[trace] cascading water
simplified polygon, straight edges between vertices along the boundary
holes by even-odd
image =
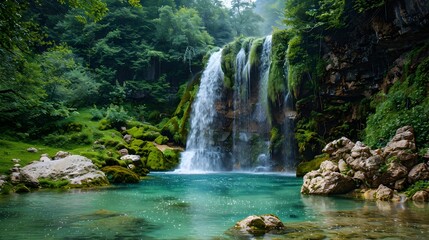
[[[186,147],[186,151],[182,153],[181,159],[181,163],[178,170],[180,172],[217,171],[222,170],[222,155],[217,147],[213,144],[214,130],[211,126],[216,116],[215,105],[216,100],[220,99],[223,83],[224,75],[221,68],[221,63],[222,49],[221,49],[210,56],[207,66],[202,75],[201,82],[195,101],[192,107],[190,132],[188,136]]]
[[[283,142],[283,157],[284,155],[283,164],[283,171],[293,171],[296,167],[296,155],[295,157],[296,149],[296,142],[294,134],[296,112],[294,111],[293,96],[289,88],[285,98],[283,104],[284,119],[283,124],[284,144]],[[283,70],[284,68],[284,74],[287,80],[286,82],[287,84],[288,79],[287,79],[289,67],[286,61]]]
[[[262,135],[268,135],[270,127],[269,122],[267,118],[268,114],[268,83],[271,61],[272,37],[271,35],[264,39],[259,68],[259,91],[258,100],[254,114],[254,119],[259,126],[259,133],[262,137]],[[260,151],[257,157],[256,162],[257,166],[255,170],[260,171],[271,171],[270,167],[269,146],[269,141],[266,141],[259,144],[261,152]]]
[[[283,163],[284,171],[293,171],[296,167],[296,161],[295,163],[296,158],[295,154],[296,150],[296,143],[294,135],[295,121],[296,113],[293,109],[293,98],[290,90],[285,97],[284,102],[284,112],[285,116],[283,125],[284,141],[283,152],[284,159]]]
[[[262,43],[258,40],[251,40],[243,43],[233,62],[235,76],[225,75],[234,81],[231,89],[223,88],[224,80],[223,66],[227,69],[231,68],[222,64],[222,50],[212,54],[202,75],[200,87],[192,107],[190,130],[187,142],[186,151],[182,153],[180,166],[177,172],[207,172],[228,170],[245,171],[286,171],[294,168],[294,137],[293,133],[294,115],[290,92],[285,98],[283,106],[284,120],[282,124],[279,119],[275,124],[277,128],[281,127],[284,135],[283,149],[276,150],[275,155],[271,156],[270,147],[270,133],[272,129],[268,109],[268,84],[271,62],[272,36],[267,36]],[[282,112],[277,112],[277,117]],[[226,60],[225,64],[231,64]]]

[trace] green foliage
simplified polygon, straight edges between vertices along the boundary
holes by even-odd
[[[286,78],[284,69],[285,67],[286,54],[288,47],[286,43],[289,42],[290,37],[290,33],[284,30],[278,30],[273,32],[272,39],[272,45],[271,64],[269,77],[268,82],[268,95],[271,103],[278,103],[283,100],[283,97],[285,94],[287,86],[286,85]]]
[[[118,129],[127,125],[127,121],[131,119],[127,111],[125,111],[123,106],[119,106],[111,104],[106,110],[106,115],[105,119],[107,122],[108,126],[114,128]]]
[[[259,57],[261,54],[263,46],[263,43],[265,38],[259,38],[257,39],[256,39],[252,42],[251,47],[249,52],[250,64],[252,68],[257,68],[258,65],[259,67],[260,61],[260,57]]]
[[[286,25],[290,26],[294,31],[310,31],[315,30],[318,28],[326,29],[335,28],[340,28],[345,26],[344,12],[346,5],[346,0],[308,0],[304,1],[296,0],[286,0],[285,15],[285,21]]]
[[[221,66],[224,73],[224,86],[228,89],[232,89],[234,81],[235,71],[235,64],[236,56],[240,50],[242,46],[242,43],[243,39],[241,38],[237,38],[232,42],[228,44],[224,47],[222,51]]]
[[[160,145],[165,144],[168,142],[169,138],[165,136],[159,135],[161,136],[159,136],[153,141],[156,143]]]
[[[180,161],[180,156],[181,150],[174,149],[167,149],[163,151],[163,154],[169,164],[168,163],[168,167],[169,169],[173,169],[175,168],[179,165]]]
[[[52,147],[48,147],[39,143],[26,143],[19,141],[15,141],[0,139],[0,174],[4,174],[10,170],[14,165],[11,160],[16,158],[21,160],[20,162],[21,166],[25,166],[33,161],[40,159],[40,152],[46,153],[50,156],[53,156],[62,149]],[[35,153],[27,152],[26,148],[27,149],[31,147],[34,147],[38,149],[39,153]]]
[[[254,1],[246,0],[231,0],[231,7],[230,12],[232,27],[234,31],[236,36],[259,36],[259,23],[263,22],[262,17],[252,11],[255,7]]]
[[[70,181],[66,179],[60,180],[54,180],[43,178],[39,179],[38,178],[39,183],[42,188],[66,188],[70,183]]]
[[[427,53],[429,46],[428,44],[418,50],[419,54],[413,58],[409,57],[407,65],[414,66],[414,69],[409,69],[408,74],[404,76],[402,80],[395,83],[391,88],[387,94],[381,93],[373,100],[372,105],[375,106],[375,113],[368,118],[367,122],[367,126],[365,130],[365,142],[372,147],[383,147],[395,133],[397,129],[408,124],[414,128],[416,139],[416,144],[418,148],[428,147],[429,138],[429,94],[428,90],[429,82],[429,57],[427,57]]]
[[[313,160],[306,162],[302,162],[297,166],[296,175],[297,177],[301,177],[305,175],[306,173],[319,169],[320,165],[323,161],[329,160],[329,155],[327,154],[317,155]]]
[[[110,183],[137,183],[141,180],[140,179],[139,175],[132,171],[126,168],[119,166],[108,166],[101,169],[106,175],[106,176]]]
[[[418,181],[409,187],[408,188],[405,192],[405,193],[407,196],[408,197],[412,197],[415,193],[419,191],[426,190],[429,188],[429,181],[425,180],[421,180],[419,181]]]
[[[160,40],[163,45],[173,46],[173,49],[185,49],[190,46],[194,48],[197,52],[201,52],[207,50],[203,47],[212,43],[213,39],[203,28],[203,23],[197,11],[193,9],[184,8],[184,7],[176,11],[171,6],[164,6],[159,9],[159,18],[154,20],[156,27],[156,37]],[[181,59],[184,52],[174,52],[171,57],[178,59]]]
[[[280,132],[278,128],[274,127],[273,127],[270,132],[270,151],[271,153],[275,152],[279,152],[283,146],[284,138],[282,134]]]
[[[353,6],[356,11],[360,13],[373,9],[378,8],[384,5],[386,1],[387,0],[354,0],[354,2]]]

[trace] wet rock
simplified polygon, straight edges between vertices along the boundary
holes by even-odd
[[[412,200],[418,202],[429,202],[429,193],[426,191],[420,191],[416,192],[412,197]]]
[[[386,201],[390,201],[392,199],[394,192],[393,190],[383,185],[380,185],[376,191],[375,197],[377,200]]]
[[[29,147],[31,148],[27,148],[27,152],[36,153],[38,152],[38,149],[33,147]]]
[[[405,178],[401,179],[400,179],[395,182],[394,189],[400,191],[404,190],[406,188],[407,184],[407,179]]]
[[[28,165],[22,168],[20,172],[21,174],[21,181],[27,185],[38,186],[38,179],[43,178],[54,180],[61,180],[65,179],[69,180],[71,184],[82,185],[82,184],[97,185],[102,185],[108,183],[107,179],[104,173],[97,168],[92,162],[91,160],[85,157],[77,155],[72,155],[59,159],[55,161],[41,162],[39,161]]]
[[[301,193],[306,194],[319,194],[323,195],[332,194],[337,194],[348,193],[356,188],[355,183],[351,177],[342,174],[337,172],[325,172],[322,174],[318,171],[314,171],[307,173],[304,177],[304,182],[301,189]]]
[[[269,233],[279,233],[286,228],[277,216],[269,214],[265,214],[267,215],[262,215],[258,216],[254,215],[248,217],[236,223],[234,227],[229,231],[238,232],[244,234],[248,234],[256,236],[260,236]]]
[[[408,181],[409,183],[413,183],[420,180],[428,180],[429,178],[429,170],[428,166],[424,163],[420,163],[412,168],[408,175]]]

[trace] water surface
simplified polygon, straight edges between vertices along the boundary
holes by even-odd
[[[223,233],[238,221],[252,214],[277,214],[290,228],[290,232],[286,235],[275,237],[284,238],[307,238],[311,236],[317,239],[348,238],[358,237],[370,238],[403,239],[404,235],[424,239],[429,232],[429,216],[427,206],[380,204],[343,198],[325,197],[303,197],[298,193],[303,179],[277,174],[255,174],[233,173],[189,175],[158,173],[136,185],[124,185],[94,190],[42,191],[28,194],[0,196],[0,239],[211,239],[219,237],[230,238]]]

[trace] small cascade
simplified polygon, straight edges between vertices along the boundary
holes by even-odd
[[[283,164],[283,170],[287,172],[295,170],[297,165],[296,158],[296,142],[294,134],[296,113],[294,110],[293,96],[289,88],[285,98],[283,104],[284,119],[283,124],[284,144],[283,142],[283,157],[284,155]],[[287,79],[288,73],[288,63],[286,62],[284,66],[284,73]]]
[[[254,119],[259,126],[259,141],[264,138],[261,136],[268,136],[270,129],[270,124],[268,120],[268,83],[271,61],[272,37],[271,35],[265,38],[263,44],[262,51],[260,59],[259,72],[259,89],[258,100],[254,114]],[[264,141],[259,143],[260,152],[257,159],[255,171],[271,171],[271,163],[269,153],[269,141]]]
[[[222,155],[218,148],[214,144],[214,130],[212,125],[216,115],[215,106],[215,102],[220,98],[223,84],[223,79],[224,75],[221,68],[221,63],[222,49],[221,49],[210,56],[207,66],[202,75],[200,87],[192,107],[190,133],[189,133],[186,146],[186,151],[182,153],[181,159],[181,163],[178,170],[180,172],[222,171]]]
[[[267,122],[268,110],[268,102],[267,98],[268,90],[268,82],[271,60],[272,35],[266,37],[263,43],[262,54],[261,54],[259,70],[260,75],[259,90],[259,96],[258,101],[256,105],[255,116],[255,120],[260,123],[264,123]]]
[[[235,71],[233,99],[233,111],[234,115],[232,132],[233,140],[232,150],[233,160],[235,168],[239,168],[237,167],[240,166],[240,161],[247,158],[245,146],[248,140],[248,132],[249,118],[245,116],[246,107],[248,106],[249,94],[249,77],[247,69],[249,69],[249,65],[246,62],[246,52],[243,47],[239,52],[236,57],[235,66]]]
[[[296,167],[296,143],[294,134],[296,113],[293,108],[293,98],[290,90],[285,97],[283,105],[284,107],[284,112],[285,116],[283,126],[284,140],[283,153],[284,159],[283,163],[284,171],[288,172],[289,171],[294,171]]]

